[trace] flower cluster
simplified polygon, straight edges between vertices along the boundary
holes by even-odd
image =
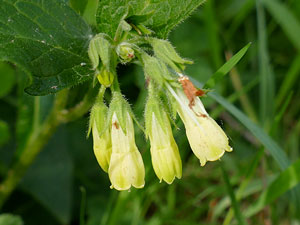
[[[144,35],[142,31],[149,32],[146,28],[133,32],[130,25],[122,21],[115,38],[113,40],[105,34],[98,34],[90,41],[88,53],[95,73],[95,77],[101,84],[98,96],[91,111],[89,130],[93,134],[94,152],[98,162],[102,169],[108,173],[112,188],[119,190],[128,190],[132,187],[141,188],[145,186],[145,170],[141,154],[136,145],[135,140],[133,121],[135,118],[130,106],[121,93],[118,82],[116,68],[118,63],[124,64],[133,62],[143,66],[148,94],[145,107],[145,135],[150,142],[150,149],[153,168],[159,180],[171,184],[176,177],[180,179],[182,175],[182,164],[178,147],[173,136],[170,121],[174,120],[177,113],[184,124],[189,143],[193,152],[200,161],[201,166],[205,165],[207,161],[216,161],[227,151],[233,151],[229,145],[227,136],[217,123],[208,115],[199,97],[204,95],[205,91],[196,88],[188,78],[182,74],[186,64],[192,63],[191,61],[181,58],[168,41],[159,39]],[[104,101],[104,93],[108,87],[111,91],[111,100],[108,108]]]

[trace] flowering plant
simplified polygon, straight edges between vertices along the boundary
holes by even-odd
[[[171,184],[176,177],[181,179],[182,173],[182,165],[179,151],[173,136],[170,122],[178,114],[184,123],[188,140],[193,151],[203,167],[207,161],[214,161],[220,159],[225,151],[232,151],[225,133],[219,126],[208,114],[199,98],[205,95],[206,91],[195,87],[186,75],[182,74],[187,63],[191,65],[192,61],[181,58],[169,41],[150,37],[148,33],[126,23],[126,21],[121,21],[114,40],[103,34],[98,34],[90,41],[88,53],[95,72],[95,76],[101,84],[99,95],[91,112],[90,126],[93,133],[95,155],[104,172],[108,172],[111,183],[111,187],[120,190],[126,190],[133,186],[137,188],[144,187],[144,181],[145,171],[141,155],[136,146],[134,138],[134,129],[132,123],[133,114],[130,106],[122,95],[119,87],[117,71],[116,70],[118,63],[127,64],[132,62],[143,66],[148,95],[145,110],[145,136],[150,139],[152,164],[155,172],[159,179]],[[111,88],[112,98],[108,112],[103,100],[103,96],[106,88]],[[149,46],[146,50],[141,46],[145,44]],[[162,102],[162,99],[167,99],[167,102]]]

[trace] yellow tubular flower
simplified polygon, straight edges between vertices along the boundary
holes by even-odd
[[[185,94],[182,90],[178,89],[177,94],[180,100],[178,112],[185,126],[186,132],[191,148],[200,161],[202,167],[205,165],[207,161],[214,161],[220,159],[223,155],[225,151],[229,152],[233,150],[229,145],[228,139],[225,133],[215,121],[209,116],[204,107],[200,99],[197,96],[195,99],[194,105],[190,108],[188,99]]]
[[[139,152],[135,143],[133,122],[129,113],[127,111],[126,126],[126,131],[125,133],[119,123],[116,113],[113,114],[112,119],[111,139],[112,141],[112,153],[110,161],[109,168],[108,172],[111,183],[111,188],[114,188],[118,190],[128,190],[132,185],[136,188],[143,188],[145,183],[144,179],[145,175],[145,171],[143,161],[140,152]]]
[[[182,169],[181,160],[176,142],[174,140],[170,124],[167,117],[165,111],[161,112],[164,123],[164,130],[163,128],[157,119],[154,112],[152,114],[151,128],[149,133],[151,148],[150,148],[153,167],[155,172],[157,176],[160,180],[160,182],[163,180],[169,184],[171,184],[176,177],[180,179],[182,175]]]

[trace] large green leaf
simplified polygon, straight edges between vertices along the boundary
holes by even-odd
[[[31,86],[26,89],[29,94],[36,95],[43,95],[56,92],[64,88],[78,84],[90,78],[92,73],[87,56],[87,50],[88,42],[92,35],[91,30],[81,17],[77,14],[64,2],[60,0],[49,0],[45,1],[33,0],[0,0],[0,59],[13,62],[28,72],[32,74],[32,78]]]
[[[114,37],[120,21],[127,18],[134,16],[143,16],[143,20],[141,23],[149,28],[155,32],[155,36],[162,38],[166,38],[171,29],[191,14],[204,0],[188,0],[184,1],[176,0],[104,0],[99,2],[98,10],[97,15],[97,20],[99,32],[107,33],[112,37]]]

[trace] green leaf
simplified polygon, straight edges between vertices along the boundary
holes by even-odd
[[[15,76],[13,68],[6,63],[2,62],[0,62],[0,98],[8,94],[11,90],[15,83]]]
[[[0,121],[0,146],[4,145],[9,139],[10,138],[10,134],[9,127],[7,123],[1,120]]]
[[[22,219],[18,216],[10,214],[1,214],[0,217],[0,225],[23,225],[23,223]]]
[[[299,39],[300,35],[300,24],[295,15],[289,10],[285,4],[277,0],[262,0],[262,2],[267,9],[273,17],[280,25],[287,35],[290,40],[296,48],[300,51],[300,43]]]
[[[100,0],[70,0],[70,6],[84,18],[87,23],[92,25],[96,25],[96,14],[98,2]]]
[[[263,192],[260,196],[258,200],[250,207],[247,209],[245,213],[246,217],[249,217],[257,213],[262,210],[265,206],[271,203],[286,192],[296,186],[300,181],[300,159],[296,160],[292,165],[282,172],[280,174]]]
[[[93,73],[89,65],[87,53],[88,42],[92,35],[90,28],[79,15],[72,10],[65,2],[58,0],[49,0],[45,1],[33,0],[0,0],[0,60],[13,62],[32,75],[32,81],[30,86],[25,90],[32,95],[43,95],[56,92],[64,88],[79,84],[91,78]]]
[[[82,15],[85,10],[86,6],[88,2],[88,0],[70,0],[69,3],[72,8],[77,12]]]
[[[250,46],[252,44],[250,43],[249,43],[244,47],[229,60],[214,74],[210,77],[210,78],[205,84],[203,88],[205,89],[209,89],[214,87],[223,77],[224,76],[238,63],[245,54]]]
[[[106,33],[112,37],[114,37],[119,24],[122,19],[133,18],[138,18],[132,16],[138,16],[143,19],[141,24],[144,25],[155,32],[155,36],[162,38],[167,38],[168,33],[179,23],[183,20],[187,18],[204,0],[188,0],[184,1],[172,0],[138,0],[104,0],[99,2],[98,10],[97,15],[97,21],[99,32]],[[143,18],[144,15],[146,15],[146,18]]]
[[[69,224],[71,217],[72,182],[72,178],[73,164],[70,156],[68,150],[66,130],[60,129],[50,141],[46,147],[40,154],[31,166],[24,177],[20,185],[22,189],[31,195],[55,216],[56,219],[62,224]]]

